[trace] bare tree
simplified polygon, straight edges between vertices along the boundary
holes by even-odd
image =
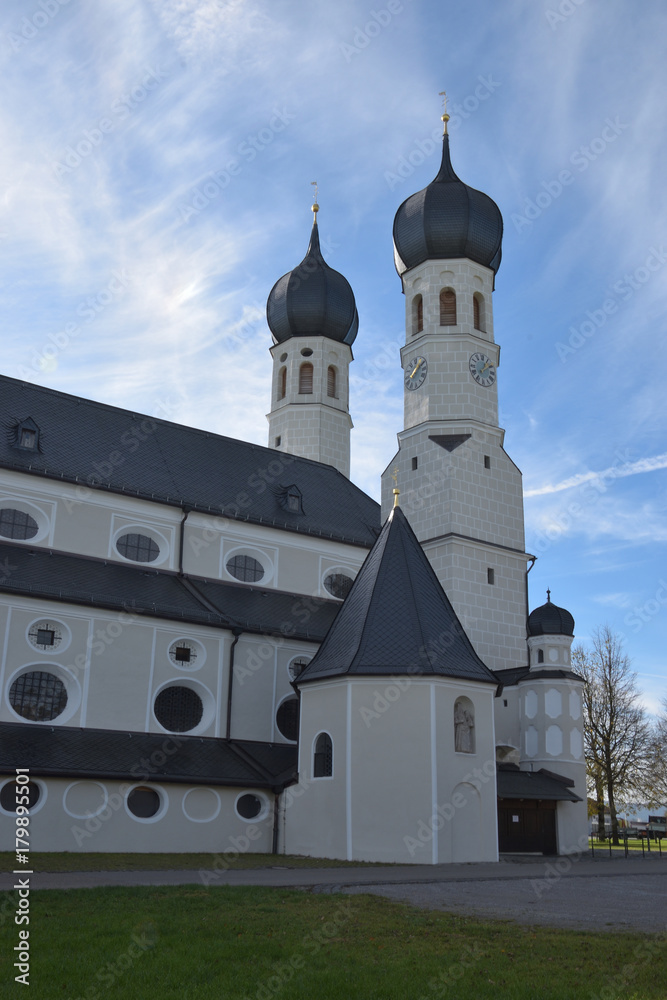
[[[667,807],[667,698],[663,703],[663,710],[662,715],[658,717],[652,733],[650,763],[646,784],[646,792],[650,806],[657,806]]]
[[[589,780],[596,793],[599,835],[604,835],[604,816],[605,796],[609,808],[613,843],[619,844],[616,799],[623,792],[644,789],[650,764],[652,744],[651,732],[643,707],[639,704],[636,677],[624,652],[620,638],[607,626],[602,626],[594,632],[590,651],[578,646],[573,652],[574,669],[587,681],[583,696],[585,751]]]

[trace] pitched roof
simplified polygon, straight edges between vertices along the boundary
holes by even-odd
[[[254,587],[196,578],[180,577],[172,572],[157,571],[115,562],[57,553],[10,544],[0,544],[0,592],[10,593],[126,612],[225,628],[237,628],[262,634],[276,634],[320,642],[340,609],[340,602]]]
[[[1,420],[5,433],[0,432],[0,466],[37,475],[205,512],[370,547],[380,530],[380,509],[378,504],[331,466],[264,447],[210,433],[20,381],[0,375]],[[39,428],[38,451],[25,450],[17,446],[17,428],[29,416]],[[296,484],[302,496],[302,513],[288,510],[285,500],[287,488]]]
[[[532,669],[525,665],[520,667],[496,670],[495,672],[500,683],[505,687],[513,686],[524,680],[529,679],[532,681],[537,681],[549,679],[555,680],[560,679],[583,681],[585,679],[570,669]]]
[[[514,799],[582,801],[571,789],[572,780],[543,769],[534,772],[522,771],[515,765],[499,765],[497,772],[497,792],[498,798],[507,799]]]
[[[497,684],[497,679],[476,654],[411,527],[401,509],[396,507],[389,516],[375,545],[366,559],[327,636],[308,666],[298,678],[298,684],[341,675],[428,675],[457,677]]]
[[[33,776],[102,778],[129,781],[148,781],[244,787],[278,788],[296,779],[297,759],[296,748],[292,745],[193,737],[180,734],[163,734],[87,729],[19,723],[0,723],[0,773],[13,773],[16,767],[28,767]]]

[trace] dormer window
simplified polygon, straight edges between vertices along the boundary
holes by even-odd
[[[301,492],[297,486],[293,485],[286,487],[282,487],[276,490],[278,501],[283,509],[292,513],[300,514],[303,513],[302,504],[302,496]]]
[[[34,452],[38,452],[39,438],[39,427],[31,418],[27,418],[19,423],[16,429],[15,447],[21,450]]]

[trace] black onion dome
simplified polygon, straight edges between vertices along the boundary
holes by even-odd
[[[359,323],[354,294],[346,278],[327,264],[321,255],[317,222],[315,217],[307,253],[300,265],[280,278],[273,287],[267,300],[267,321],[276,342],[281,343],[292,337],[319,335],[351,346],[356,337]]]
[[[396,269],[400,275],[429,259],[468,258],[497,272],[500,265],[503,222],[499,208],[489,196],[463,183],[454,172],[450,161],[449,136],[444,134],[442,161],[438,175],[427,187],[405,200],[396,213],[393,230]]]
[[[528,619],[528,636],[553,635],[562,635],[573,636],[575,624],[574,619],[570,612],[552,603],[548,592],[547,603],[533,610]]]

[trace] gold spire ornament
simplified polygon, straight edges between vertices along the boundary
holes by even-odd
[[[400,491],[397,487],[398,467],[395,467],[392,473],[391,477],[394,482],[394,487],[392,491],[394,498],[394,502],[393,507],[395,508],[399,506],[399,499]]]
[[[312,206],[312,210],[315,217],[315,222],[317,219],[317,212],[319,211],[318,198],[318,181],[313,181],[315,182],[311,182],[311,186],[314,186],[315,190],[315,195],[314,202]]]
[[[447,96],[445,90],[438,95],[443,97],[443,114],[441,117],[443,124],[443,134],[448,134],[447,129],[447,124],[450,119],[450,117],[447,111]]]

